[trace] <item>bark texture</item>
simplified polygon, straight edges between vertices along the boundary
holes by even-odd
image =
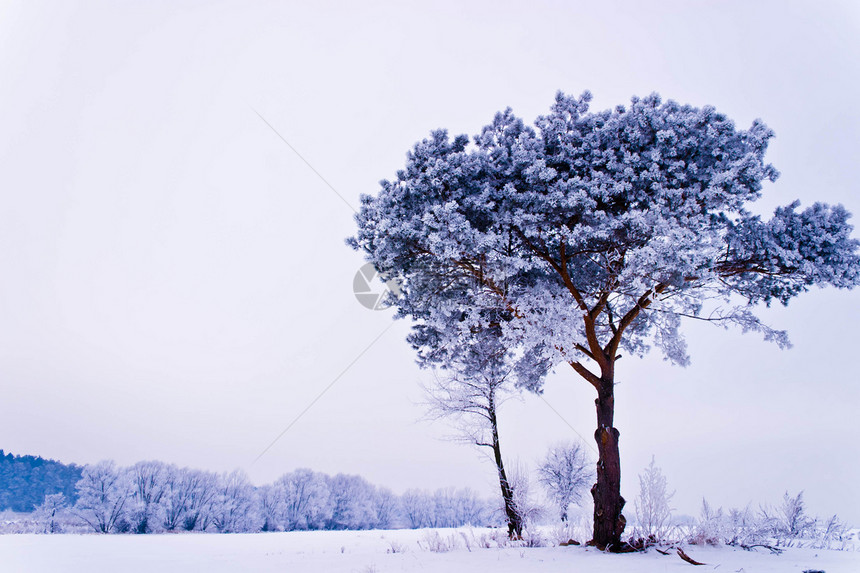
[[[498,432],[494,403],[490,402],[492,406],[489,410],[492,433],[492,447],[499,478],[501,492],[504,503],[505,512],[508,523],[509,537],[513,539],[521,538],[523,526],[522,519],[515,502],[513,495],[513,491],[508,480],[503,463]]]
[[[591,544],[602,550],[619,551],[623,550],[621,536],[626,525],[626,519],[622,513],[625,502],[620,492],[621,470],[620,472],[619,431],[613,426],[614,410],[614,397],[613,386],[610,382],[600,389],[596,404],[598,427],[595,432],[599,455],[597,466],[597,480],[591,491],[594,502],[594,529]]]

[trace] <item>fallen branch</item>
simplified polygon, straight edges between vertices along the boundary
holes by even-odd
[[[751,545],[739,544],[742,549],[749,551],[753,551],[755,547],[760,547],[765,548],[769,550],[773,553],[778,555],[782,553],[784,550],[780,548],[764,544],[755,544]]]
[[[699,562],[693,559],[686,554],[681,548],[677,548],[677,553],[681,559],[693,565],[705,565],[705,563]]]

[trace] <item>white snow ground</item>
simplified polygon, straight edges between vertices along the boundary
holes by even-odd
[[[665,556],[655,552],[619,555],[605,554],[585,547],[493,548],[476,547],[482,540],[490,544],[498,531],[483,529],[444,530],[351,531],[330,531],[244,534],[80,535],[0,535],[0,570],[4,573],[78,572],[183,573],[267,572],[290,573],[310,572],[379,573],[410,571],[449,573],[464,571],[491,571],[495,573],[555,573],[577,571],[593,573],[648,573],[695,570],[745,573],[798,572],[813,570],[829,573],[860,573],[860,552],[790,548],[779,556],[762,549],[752,552],[728,547],[716,548],[691,546],[686,548],[689,556],[708,565],[696,568],[674,555]],[[453,543],[458,547],[446,552],[430,551],[431,546],[445,546]]]

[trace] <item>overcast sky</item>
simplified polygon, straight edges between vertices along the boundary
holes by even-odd
[[[556,91],[594,93],[593,109],[603,109],[655,91],[685,104],[715,106],[745,128],[759,116],[777,133],[767,157],[783,174],[755,207],[764,213],[793,200],[839,202],[860,214],[857,173],[860,144],[860,6],[855,2],[540,2],[359,2],[0,2],[0,449],[79,463],[157,459],[213,470],[246,469],[257,484],[299,467],[358,474],[400,492],[409,487],[471,486],[490,496],[497,488],[493,466],[468,447],[445,440],[447,425],[422,421],[420,382],[431,378],[415,366],[404,322],[392,323],[392,311],[367,311],[352,295],[353,278],[363,259],[343,244],[354,229],[351,206],[404,165],[406,150],[436,127],[472,135],[507,105],[529,122],[549,109]],[[668,366],[658,355],[619,362],[616,424],[620,430],[624,496],[634,499],[637,475],[654,454],[676,492],[675,507],[696,515],[703,494],[716,506],[777,501],[784,490],[805,491],[810,508],[860,523],[858,319],[860,292],[815,291],[762,314],[790,332],[795,348],[784,352],[754,336],[693,323],[686,329],[693,364],[685,369]],[[593,389],[566,367],[547,380],[545,395],[508,403],[502,411],[502,445],[507,457],[532,466],[555,441],[593,434]],[[333,386],[255,463],[255,458],[341,374]]]

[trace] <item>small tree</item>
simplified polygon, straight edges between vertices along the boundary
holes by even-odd
[[[667,479],[655,462],[653,455],[650,464],[639,476],[640,491],[634,503],[638,523],[644,537],[652,537],[657,540],[664,540],[667,533],[672,511],[670,502],[675,492],[669,493]]]
[[[43,533],[62,533],[62,527],[59,519],[61,515],[67,507],[65,496],[61,493],[51,494],[46,495],[43,502],[35,511],[35,516],[40,524]]]
[[[559,511],[561,521],[566,522],[568,518],[568,509],[571,504],[580,505],[582,498],[582,494],[593,479],[592,461],[579,442],[568,442],[559,444],[549,449],[543,461],[538,467],[539,482],[544,486],[549,498],[554,502]]]
[[[750,211],[749,205],[760,197],[764,182],[777,179],[778,172],[763,159],[773,132],[757,119],[746,131],[715,110],[662,101],[656,94],[607,111],[589,112],[590,93],[577,98],[559,93],[550,113],[529,127],[509,110],[498,114],[471,142],[464,134],[451,140],[443,129],[415,145],[394,180],[382,182],[377,197],[363,196],[357,235],[349,243],[364,252],[386,281],[397,280],[402,289],[395,301],[400,316],[415,320],[411,341],[421,361],[444,361],[446,356],[434,352],[477,330],[499,327],[505,348],[516,351],[518,382],[538,392],[547,372],[557,364],[567,364],[596,391],[597,427],[594,434],[599,454],[594,487],[594,546],[621,550],[624,519],[618,430],[614,425],[616,364],[622,353],[642,355],[654,344],[676,365],[689,363],[680,327],[682,319],[696,319],[763,333],[765,339],[787,347],[787,335],[762,323],[753,312],[756,304],[786,303],[814,285],[852,288],[860,282],[860,262],[845,208],[818,203],[800,212],[798,201],[777,209],[768,221]]]
[[[445,355],[443,376],[436,379],[435,385],[425,389],[430,399],[430,415],[452,419],[466,442],[490,450],[496,470],[510,538],[521,537],[523,527],[523,515],[516,503],[503,460],[498,420],[498,408],[510,391],[513,368],[508,351],[501,345],[501,333],[498,327],[465,333],[457,345],[451,344],[434,352]]]

